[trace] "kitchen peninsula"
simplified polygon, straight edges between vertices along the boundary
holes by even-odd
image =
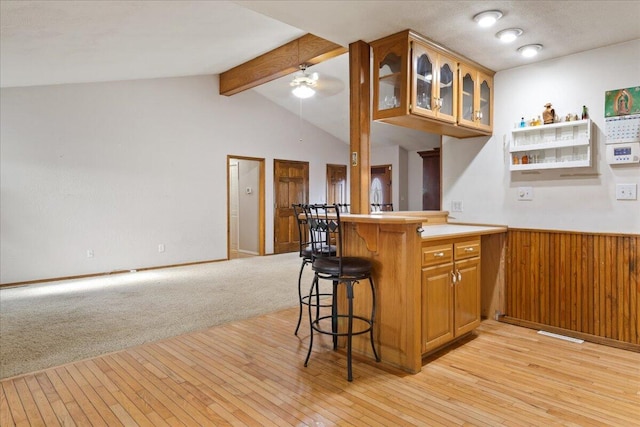
[[[481,315],[487,318],[500,309],[500,297],[503,287],[505,226],[493,226],[456,224],[447,222],[448,211],[412,211],[371,214],[346,214],[341,216],[344,227],[344,250],[346,255],[364,257],[373,261],[377,303],[376,301],[375,334],[376,346],[382,362],[414,374],[421,370],[423,356],[450,343],[467,334],[480,324]],[[368,286],[356,287],[354,312],[365,314],[371,310]],[[371,350],[366,337],[354,337],[353,350],[368,355]]]

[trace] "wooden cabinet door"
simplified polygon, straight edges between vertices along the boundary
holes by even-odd
[[[438,67],[437,62],[437,54],[414,41],[412,44],[412,57],[411,112],[416,115],[435,118],[438,107],[437,76]]]
[[[373,47],[373,55],[374,59],[373,70],[373,119],[375,120],[407,114],[409,101],[408,90],[408,76],[409,48],[407,38],[399,34],[388,38]]]
[[[423,353],[440,346],[450,341],[454,338],[454,324],[452,278],[453,264],[449,263],[433,267],[422,269],[422,351]]]
[[[469,127],[476,127],[475,119],[476,115],[475,101],[476,93],[476,70],[463,64],[460,64],[459,71],[459,79],[458,124]]]
[[[492,97],[493,91],[493,78],[478,71],[477,83],[476,100],[478,115],[477,124],[478,128],[487,131],[492,131],[493,107]]]
[[[455,316],[454,320],[455,336],[459,336],[472,330],[480,324],[481,299],[480,292],[480,257],[455,262],[455,272],[457,281],[454,286]]]
[[[439,120],[455,124],[457,115],[457,90],[458,85],[457,70],[457,60],[439,53],[438,57],[437,90],[438,92],[439,106],[437,110],[437,116]]]
[[[309,187],[308,183],[309,169],[309,164],[305,162],[274,160],[274,198],[275,202],[274,223],[274,253],[294,252],[299,250],[299,235],[297,222],[291,204],[308,203],[308,195]]]

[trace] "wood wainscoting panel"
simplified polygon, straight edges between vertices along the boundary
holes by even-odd
[[[620,235],[539,230],[509,229],[507,237],[507,258],[504,320],[522,324],[547,325],[561,331],[574,331],[582,338],[595,337],[621,343],[632,344],[631,349],[640,350],[640,235]]]

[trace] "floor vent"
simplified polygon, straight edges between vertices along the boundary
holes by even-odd
[[[584,340],[570,337],[545,331],[541,330],[537,332],[539,334],[559,339],[575,343],[583,344]]]

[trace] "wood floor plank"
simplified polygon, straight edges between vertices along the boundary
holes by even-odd
[[[68,426],[74,426],[76,425],[66,406],[55,389],[55,388],[48,377],[43,371],[34,376],[38,382],[52,408],[56,415],[56,417],[59,421],[61,425]]]
[[[6,400],[10,414],[14,424],[17,426],[29,425],[28,419],[13,380],[2,381],[3,394],[6,396]]]
[[[4,387],[0,386],[0,425],[4,426],[15,425],[4,388]]]
[[[487,425],[494,426],[567,425],[592,426],[640,426],[640,354],[590,343],[577,344],[539,335],[535,331],[493,321],[485,321],[467,340],[425,360],[422,372],[412,376],[359,356],[354,357],[354,382],[346,382],[346,359],[343,351],[333,352],[329,337],[314,337],[314,347],[308,367],[303,367],[309,336],[304,322],[298,337],[293,335],[298,307],[256,318],[232,323],[48,370],[2,381],[0,404],[3,425],[30,425],[29,420],[55,426],[54,417],[62,425],[114,425],[319,426],[349,425],[365,427],[394,425],[411,426]]]
[[[26,381],[26,377],[16,379],[14,384],[23,406],[29,425],[34,426],[45,426],[45,423],[36,404],[34,397],[28,387]]]
[[[26,383],[41,416],[43,421],[46,426],[59,426],[60,424],[54,411],[44,392],[40,386],[35,376],[25,377]]]

